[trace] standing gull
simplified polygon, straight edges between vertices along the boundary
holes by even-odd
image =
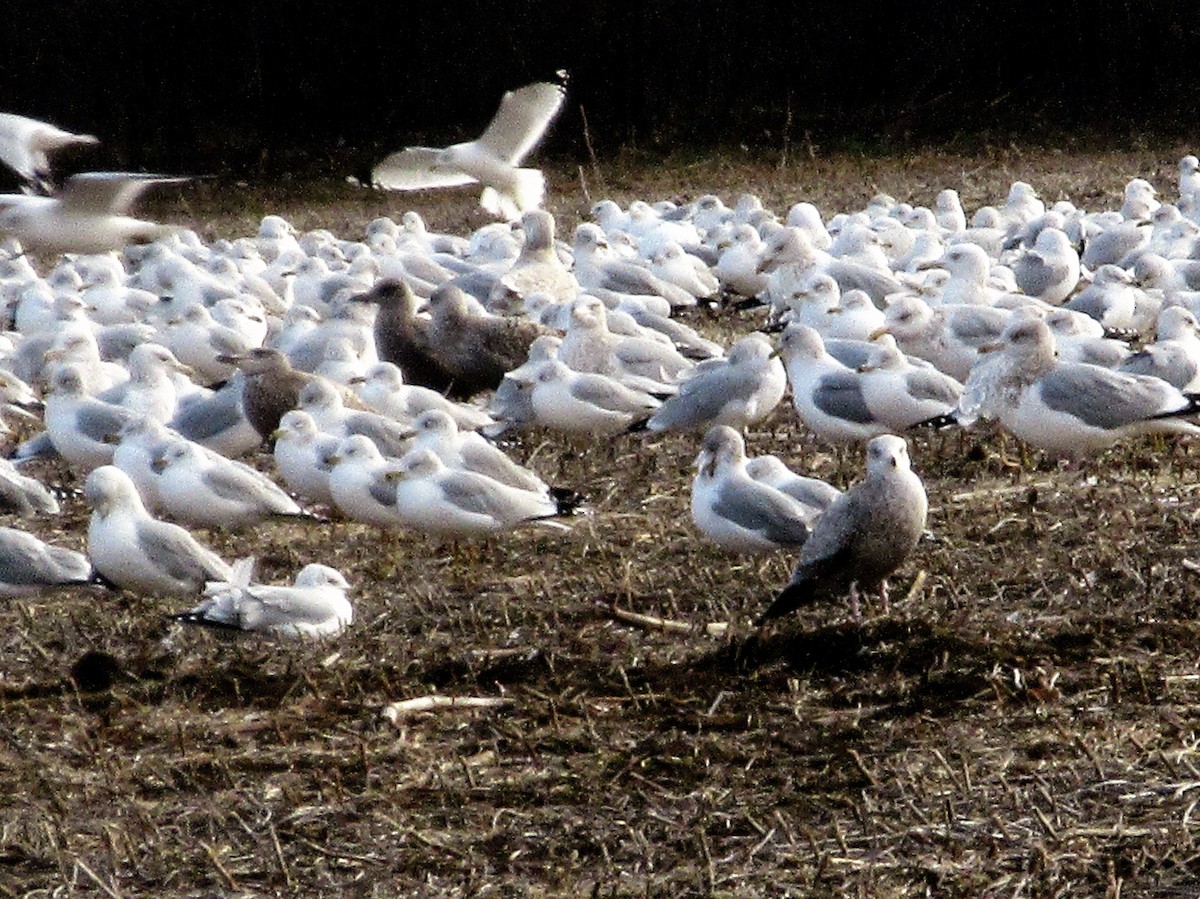
[[[184,596],[199,595],[208,581],[230,581],[233,570],[211,551],[203,547],[185,530],[177,525],[152,518],[146,511],[132,481],[120,469],[106,465],[93,470],[85,481],[84,496],[93,509],[88,529],[88,555],[98,573],[120,588],[146,594]]]
[[[678,393],[668,398],[648,422],[647,427],[652,431],[698,430],[721,424],[743,429],[764,419],[782,399],[787,386],[786,373],[768,338],[761,334],[751,334],[739,340],[731,349],[727,358],[703,363],[680,385]]]
[[[849,591],[852,615],[859,617],[859,592],[879,587],[885,607],[887,602],[886,578],[906,560],[924,531],[928,505],[925,490],[919,477],[911,470],[907,443],[895,435],[882,435],[871,440],[867,448],[867,476],[833,503],[815,524],[811,535],[804,545],[790,581],[758,620],[758,625],[818,600],[833,599]]]
[[[505,380],[497,394],[497,400],[505,390],[503,409],[493,407],[501,417],[515,425],[532,424],[569,434],[595,437],[619,434],[644,420],[660,406],[659,400],[650,394],[630,387],[607,375],[591,372],[576,372],[557,359],[548,359],[529,371]],[[519,401],[522,396],[528,400],[529,407],[526,411]],[[529,421],[522,417],[516,410],[529,412]]]
[[[537,169],[518,167],[537,144],[561,108],[566,88],[560,84],[538,82],[504,94],[498,111],[479,139],[442,148],[410,147],[392,154],[376,165],[372,173],[372,182],[382,188],[392,190],[413,190],[464,185],[479,182],[485,186],[479,204],[493,215],[516,221],[524,212],[542,205],[545,188],[544,175]]]

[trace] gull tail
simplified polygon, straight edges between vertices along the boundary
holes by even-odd
[[[1162,412],[1151,416],[1151,420],[1157,420],[1182,417],[1195,414],[1200,412],[1200,393],[1186,393],[1184,395],[1187,401],[1186,405],[1174,410]]]

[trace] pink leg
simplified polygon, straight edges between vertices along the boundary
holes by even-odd
[[[863,620],[860,601],[860,595],[858,589],[857,582],[851,585],[849,596],[850,608],[851,616],[854,622],[861,625]]]
[[[885,578],[880,585],[880,591],[882,610],[883,615],[888,615],[890,610],[889,603],[889,589],[887,580]]]

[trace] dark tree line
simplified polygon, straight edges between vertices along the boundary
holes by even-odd
[[[943,141],[967,135],[1142,131],[1187,138],[1197,122],[1193,63],[1200,55],[1200,19],[1193,4],[1181,0],[1004,4],[973,0],[895,4],[761,0],[649,0],[639,3],[559,0],[334,2],[259,0],[177,3],[166,0],[76,0],[9,4],[0,38],[0,107],[102,136],[110,164],[176,171],[276,172],[295,167],[363,170],[382,153],[408,143],[443,143],[472,136],[485,124],[503,90],[567,69],[572,73],[568,106],[545,152],[567,155],[582,151],[583,107],[593,145],[601,152],[631,145],[659,152],[679,145],[780,146],[784,140]]]

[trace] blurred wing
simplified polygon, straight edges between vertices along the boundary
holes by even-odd
[[[461,172],[434,169],[435,161],[441,150],[437,148],[411,147],[391,154],[375,166],[372,172],[372,183],[379,188],[390,190],[416,190],[432,188],[457,186],[474,183],[475,179]]]
[[[179,177],[113,172],[87,172],[74,175],[67,179],[56,196],[64,208],[76,212],[120,214],[127,212],[137,198],[149,187],[156,184],[185,182],[187,178]]]
[[[521,161],[535,146],[561,108],[565,95],[565,87],[541,81],[504,94],[497,113],[479,140],[500,158],[513,165],[519,165]]]

